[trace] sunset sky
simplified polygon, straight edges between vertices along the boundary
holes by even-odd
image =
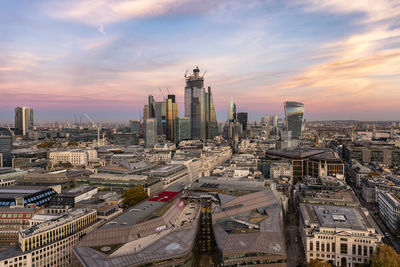
[[[264,114],[283,114],[283,102],[287,100],[304,102],[307,120],[335,119],[400,120],[400,0],[286,0],[133,0],[72,0],[58,1],[50,0],[36,1],[2,0],[0,4],[0,121],[13,121],[15,106],[29,106],[35,109],[35,121],[74,121],[74,116],[85,112],[100,121],[137,119],[150,93],[158,100],[162,99],[158,87],[176,94],[181,115],[183,111],[184,73],[198,65],[202,72],[206,70],[205,84],[212,87],[218,120],[223,122],[227,119],[230,100],[232,96],[239,111],[248,111],[252,120],[259,119]]]

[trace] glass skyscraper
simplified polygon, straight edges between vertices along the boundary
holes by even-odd
[[[205,90],[204,85],[204,80],[202,76],[200,76],[200,71],[198,67],[193,70],[193,74],[189,76],[185,76],[186,80],[185,95],[185,117],[190,118],[190,127],[191,139],[201,139],[199,140],[213,139],[218,133],[218,129],[213,99],[210,86],[207,93]]]
[[[15,134],[18,135],[28,136],[29,130],[33,130],[34,122],[33,110],[28,107],[19,107],[15,108]]]
[[[284,103],[285,114],[286,126],[288,132],[290,132],[290,136],[293,138],[301,138],[302,136],[302,127],[304,112],[304,105],[303,103],[288,101]]]

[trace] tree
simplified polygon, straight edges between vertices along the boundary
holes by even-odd
[[[77,142],[71,141],[67,143],[67,146],[78,146],[79,144]]]
[[[146,199],[148,196],[143,187],[144,186],[139,185],[137,186],[135,186],[125,191],[124,196],[123,204],[126,206],[132,206]]]
[[[376,252],[372,254],[370,267],[378,267],[382,266],[389,267],[395,267],[400,266],[400,255],[391,247],[385,244],[379,244],[377,248]]]
[[[331,267],[333,266],[329,263],[320,259],[313,259],[309,262],[308,267]]]

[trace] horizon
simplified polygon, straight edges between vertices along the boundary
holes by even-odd
[[[25,0],[0,2],[0,32],[2,36],[0,61],[0,122],[13,122],[15,106],[28,106],[34,109],[35,122],[74,122],[74,117],[86,112],[98,122],[127,122],[138,118],[150,94],[159,102],[162,98],[158,88],[169,89],[176,95],[179,108],[179,116],[183,115],[184,72],[199,65],[202,75],[206,70],[205,87],[212,87],[218,122],[227,120],[230,98],[236,102],[238,112],[248,112],[250,121],[259,121],[264,114],[283,116],[283,102],[292,100],[304,103],[306,121],[352,120],[359,121],[397,121],[400,110],[400,27],[397,19],[400,15],[400,11],[392,1],[381,1],[366,5],[361,1],[354,1],[350,7],[346,1],[329,0],[322,2],[310,0],[270,1],[254,0],[244,3],[238,0],[233,1],[149,0],[145,3],[140,1],[112,0],[55,2],[47,0],[34,2]]]

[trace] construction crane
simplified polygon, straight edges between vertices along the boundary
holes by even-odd
[[[161,89],[162,88],[158,88],[160,91],[165,101],[166,98],[164,94]]]
[[[206,70],[203,75],[202,77],[203,79],[206,74],[207,72],[207,70]]]
[[[169,95],[170,93],[169,88],[166,88],[168,93]]]
[[[188,69],[187,69],[184,75],[185,79],[187,77]]]
[[[100,128],[94,121],[87,113],[84,113],[84,114],[92,124],[94,126],[97,128],[97,147],[100,147]]]

